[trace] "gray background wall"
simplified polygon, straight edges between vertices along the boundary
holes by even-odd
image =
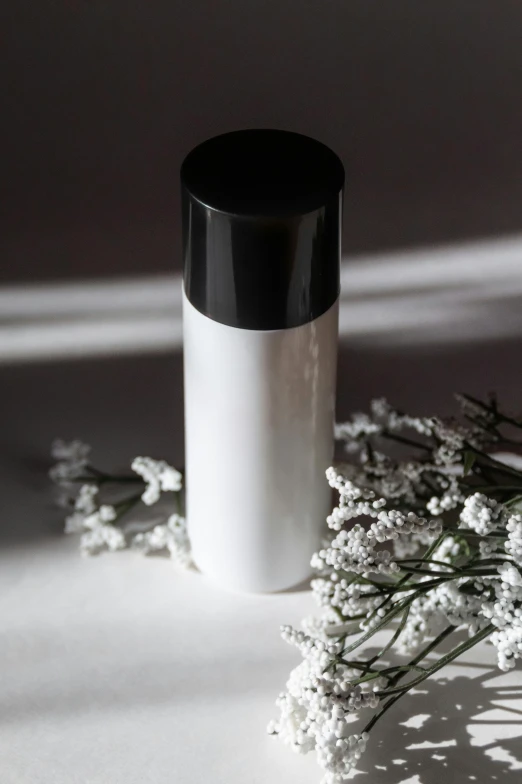
[[[275,126],[314,135],[333,147],[345,161],[348,173],[344,246],[347,254],[518,232],[522,227],[522,3],[515,0],[162,0],[18,0],[0,6],[1,181],[4,193],[0,229],[0,281],[46,280],[179,269],[178,168],[184,154],[205,137],[240,127]]]

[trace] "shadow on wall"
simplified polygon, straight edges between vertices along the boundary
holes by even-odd
[[[92,276],[160,272],[180,267],[178,168],[188,150],[207,137],[236,128],[258,126],[281,127],[315,136],[336,149],[347,165],[345,250],[358,253],[522,231],[522,118],[520,96],[522,6],[518,0],[453,0],[400,0],[386,5],[375,0],[305,0],[296,12],[295,0],[216,3],[212,0],[135,2],[87,0],[16,1],[1,10],[3,38],[0,84],[5,100],[4,121],[0,129],[4,182],[9,182],[9,196],[0,227],[3,281],[81,278]]]
[[[505,406],[515,412],[522,412],[522,400],[520,382],[520,368],[516,358],[520,355],[521,340],[494,340],[488,343],[455,346],[356,348],[343,346],[339,355],[337,399],[337,421],[344,421],[356,410],[367,411],[371,398],[386,397],[395,406],[412,413],[452,415],[458,413],[453,398],[453,392],[466,392],[483,398],[494,391]]]
[[[518,235],[511,238],[345,259],[341,273],[340,330],[341,347],[372,349],[424,346],[427,353],[436,352],[437,347],[458,346],[517,338],[522,332],[522,238]],[[182,349],[182,293],[180,276],[171,274],[146,277],[105,279],[41,284],[22,284],[0,287],[0,364],[20,362],[166,352]]]
[[[181,340],[181,281],[176,275],[72,283],[0,287],[0,409],[4,413],[0,437],[0,472],[7,488],[1,497],[6,516],[18,522],[0,529],[2,540],[21,541],[61,530],[62,516],[51,508],[47,475],[49,447],[55,437],[89,441],[109,469],[127,466],[136,453],[165,458],[177,466],[183,463],[183,402]],[[385,396],[396,406],[414,413],[453,413],[453,391],[466,391],[481,397],[495,389],[504,406],[520,412],[520,350],[522,330],[522,239],[517,238],[354,259],[343,264],[337,402],[337,417],[340,422],[356,410],[367,409],[370,398]]]
[[[0,403],[3,419],[0,435],[0,471],[2,478],[2,517],[5,523],[0,529],[1,544],[26,542],[51,535],[62,537],[64,513],[53,506],[51,488],[46,472],[50,466],[49,449],[54,437],[80,438],[93,445],[93,460],[107,471],[128,468],[131,459],[139,453],[165,459],[180,467],[184,461],[182,355],[175,355],[123,356],[74,362],[18,364],[0,368]],[[337,396],[337,417],[340,422],[356,410],[367,410],[370,398],[385,396],[395,405],[412,413],[454,413],[453,391],[466,391],[482,397],[495,388],[503,405],[520,412],[520,339],[462,345],[376,347],[343,345],[340,350]]]

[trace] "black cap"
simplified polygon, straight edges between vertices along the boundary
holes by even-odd
[[[344,168],[339,158],[325,145],[304,135],[275,129],[248,129],[216,136],[195,147],[186,157],[181,167],[184,281],[186,297],[198,311],[223,324],[246,329],[271,330],[295,327],[315,319],[331,307],[339,295],[340,240]]]

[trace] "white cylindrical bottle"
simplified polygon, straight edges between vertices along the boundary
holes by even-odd
[[[194,559],[201,571],[226,588],[265,593],[290,588],[310,576],[310,556],[320,545],[324,522],[330,506],[330,490],[324,474],[332,459],[338,319],[340,235],[344,170],[337,156],[320,142],[298,134],[264,128],[227,133],[204,142],[187,155],[181,168],[184,266],[184,345],[187,518]]]

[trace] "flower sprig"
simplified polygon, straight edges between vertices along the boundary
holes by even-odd
[[[50,470],[50,476],[60,489],[60,504],[71,510],[65,520],[65,534],[80,534],[80,549],[84,555],[95,555],[105,550],[114,551],[130,547],[146,555],[165,550],[178,565],[189,568],[193,565],[185,521],[182,515],[182,474],[163,460],[155,460],[149,457],[136,457],[131,464],[132,474],[118,475],[105,473],[89,462],[90,446],[80,441],[65,442],[57,439],[52,446],[52,456],[58,461]],[[136,523],[134,517],[140,505],[151,506],[156,505],[164,493],[173,493],[175,513],[167,515],[163,513],[164,521],[151,523],[141,522],[138,531],[132,529]],[[131,490],[121,496],[122,488]]]
[[[326,479],[338,494],[338,503],[327,519],[329,537],[311,561],[317,573],[311,589],[322,614],[303,620],[303,631],[282,626],[282,637],[299,650],[303,661],[291,673],[284,692],[278,697],[279,717],[269,725],[269,732],[303,754],[314,750],[324,773],[324,784],[340,784],[347,779],[368,746],[372,729],[397,701],[480,641],[489,640],[495,647],[500,670],[509,671],[522,656],[522,469],[498,453],[522,445],[522,418],[501,412],[495,398],[485,402],[464,394],[458,397],[463,419],[457,421],[411,416],[392,408],[384,399],[373,401],[369,414],[357,414],[335,430],[350,459],[328,470]],[[62,502],[71,509],[65,524],[66,533],[80,533],[81,550],[87,554],[132,547],[146,554],[164,550],[182,567],[193,565],[183,512],[182,475],[166,462],[140,456],[131,463],[131,475],[107,474],[89,463],[90,447],[78,441],[53,445],[54,466],[50,474],[62,491]],[[140,506],[155,506],[164,493],[172,493],[176,512],[135,531],[135,514]],[[380,632],[388,633],[377,652],[365,655],[365,646]]]
[[[325,773],[324,784],[344,782],[368,745],[372,728],[401,697],[482,640],[489,639],[496,649],[498,665],[502,671],[510,670],[522,656],[522,487],[522,470],[497,457],[495,452],[521,444],[522,419],[501,412],[494,398],[487,403],[465,395],[458,397],[463,417],[459,422],[432,417],[413,417],[392,408],[385,400],[373,401],[370,414],[357,414],[335,431],[351,460],[327,471],[327,479],[340,498],[327,520],[331,536],[311,561],[318,574],[312,582],[312,591],[322,611],[319,617],[305,620],[303,632],[283,626],[282,637],[299,649],[304,661],[291,673],[285,692],[278,699],[280,716],[268,730],[301,754],[314,750]],[[364,657],[364,647],[380,632],[388,632],[387,640],[376,654]],[[467,636],[434,661],[425,659],[463,630]]]

